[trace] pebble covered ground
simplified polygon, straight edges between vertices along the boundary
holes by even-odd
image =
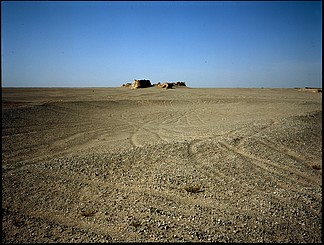
[[[72,243],[87,242],[91,243],[112,242],[231,242],[322,243],[322,114],[319,110],[274,120],[257,120],[253,123],[246,123],[227,133],[210,135],[204,137],[173,140],[129,147],[115,151],[107,152],[85,149],[72,153],[49,158],[10,162],[2,165],[2,243]]]

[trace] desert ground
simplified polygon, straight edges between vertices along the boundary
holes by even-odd
[[[2,88],[2,243],[109,242],[235,242],[322,243],[322,93],[317,91],[261,88],[250,89],[188,88],[162,89],[152,87],[140,89],[116,88]]]

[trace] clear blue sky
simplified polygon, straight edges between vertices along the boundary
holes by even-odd
[[[283,2],[279,1],[223,2],[217,1],[199,2],[159,2],[153,1],[133,2],[115,1],[117,2],[68,1],[21,2],[1,1],[1,10],[2,87],[116,87],[136,79],[150,79],[152,83],[171,81],[185,81],[189,87],[303,87],[307,86],[322,87],[322,1],[293,1]]]

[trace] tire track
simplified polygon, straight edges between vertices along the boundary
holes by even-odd
[[[266,172],[271,179],[275,177],[275,182],[277,186],[280,186],[289,192],[295,193],[298,197],[302,194],[306,195],[310,197],[315,200],[319,201],[323,198],[315,194],[313,189],[311,188],[321,186],[321,180],[317,180],[291,168],[280,167],[276,164],[254,156],[249,155],[242,151],[234,148],[225,143],[221,142],[219,144],[223,145],[224,149],[232,152],[248,159],[248,163],[258,167],[263,170],[265,170],[261,172]],[[265,193],[269,193],[268,190],[262,190],[258,190]],[[318,210],[312,209],[314,213],[318,214]],[[266,166],[270,166],[274,168],[273,171]],[[277,197],[273,196],[279,200],[282,200],[281,197]],[[289,187],[287,187],[287,181],[289,181]],[[295,175],[296,177],[291,176]]]
[[[3,137],[7,137],[23,135],[36,133],[43,132],[48,132],[53,131],[64,128],[66,129],[68,128],[72,128],[79,127],[84,128],[93,124],[92,122],[84,121],[78,121],[78,124],[73,125],[69,125],[68,126],[66,122],[56,122],[55,124],[47,125],[47,123],[44,124],[46,125],[39,125],[27,126],[27,124],[23,126],[15,127],[17,126],[11,126],[13,127],[3,129]],[[27,130],[25,131],[19,131],[22,129]]]
[[[148,122],[144,123],[143,123],[139,126],[132,125],[135,127],[137,127],[133,133],[130,138],[133,145],[136,146],[140,146],[144,145],[140,143],[139,138],[144,138],[143,136],[141,137],[141,135],[146,135],[144,134],[148,133],[155,136],[158,140],[159,141],[165,142],[166,140],[161,135],[158,128],[153,130],[151,129],[149,129],[148,125],[153,124],[151,123],[157,120],[149,120]],[[149,127],[154,127],[155,124]],[[147,141],[147,138],[146,139]]]
[[[295,160],[299,162],[304,162],[304,163],[308,162],[311,163],[316,164],[318,163],[314,160],[311,160],[315,157],[313,156],[304,156],[294,151],[287,147],[280,145],[282,146],[279,146],[273,141],[269,139],[262,139],[262,143],[272,149],[278,151],[278,152],[290,157]]]
[[[144,121],[136,121],[137,117],[132,118],[128,117],[125,116],[125,112],[121,116],[122,120],[132,127],[133,128],[133,132],[131,136],[130,137],[131,144],[135,146],[139,146],[143,145],[141,144],[139,139],[142,138],[148,138],[144,135],[148,134],[152,136],[162,142],[167,142],[168,140],[164,137],[162,136],[161,131],[164,130],[169,130],[171,129],[166,129],[165,126],[176,126],[178,121],[179,123],[181,119],[186,118],[186,114],[182,114],[178,116],[175,117],[174,114],[164,116],[160,116],[155,119],[151,119]]]
[[[224,148],[225,149],[233,152],[251,160],[253,161],[249,161],[249,162],[266,171],[269,173],[279,177],[282,177],[284,179],[288,179],[293,183],[299,184],[301,183],[307,186],[311,182],[314,184],[319,185],[320,183],[312,178],[300,172],[295,170],[288,167],[281,167],[277,164],[252,155],[248,154],[241,150],[234,147],[232,147],[226,143],[222,142],[219,142]],[[296,178],[289,177],[289,176],[282,173],[283,171],[285,172],[294,174],[299,177],[297,182]],[[273,170],[270,170],[267,166],[270,166],[284,171]],[[309,181],[304,181],[301,179],[306,179]],[[259,162],[263,164],[261,164],[257,163]]]

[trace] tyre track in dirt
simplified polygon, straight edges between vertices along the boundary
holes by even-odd
[[[313,155],[311,155],[303,153],[303,156],[301,153],[297,153],[297,152],[285,146],[277,144],[277,143],[269,139],[263,138],[262,141],[259,141],[268,147],[285,155],[290,157],[298,162],[302,162],[307,163],[310,165],[314,165],[318,164],[318,161],[314,159],[316,157]]]
[[[157,143],[158,142],[162,142],[166,141],[160,134],[157,128],[158,123],[155,122],[159,120],[157,119],[151,119],[144,121],[138,121],[138,117],[132,118],[126,117],[124,113],[121,117],[124,123],[128,124],[132,128],[132,132],[130,132],[130,136],[128,137],[130,142],[134,147],[138,146],[142,146],[146,142],[148,141],[155,142],[156,140],[152,140],[152,136],[153,134],[153,138],[157,139]],[[143,137],[144,139],[143,143],[140,142]],[[149,135],[147,136],[144,135]]]
[[[127,123],[133,128],[133,132],[131,136],[130,135],[130,140],[133,146],[140,146],[144,144],[150,139],[155,138],[152,142],[164,142],[168,141],[165,133],[162,137],[162,130],[173,130],[170,128],[175,128],[180,125],[183,127],[191,126],[188,117],[195,112],[184,112],[180,113],[179,111],[171,112],[162,108],[162,114],[159,114],[158,119],[140,119],[140,114],[132,117],[126,117],[124,112],[122,116],[121,116],[123,120]],[[164,100],[165,107],[170,107]],[[172,101],[169,102],[172,108]],[[142,102],[143,106],[146,103]]]
[[[32,147],[37,148],[37,144],[40,148],[49,147],[50,152],[56,149],[62,153],[81,147],[85,147],[88,141],[88,145],[95,144],[95,140],[98,138],[103,138],[107,134],[108,141],[113,132],[118,133],[118,130],[123,129],[123,121],[119,121],[113,114],[106,110],[104,105],[100,106],[93,105],[89,102],[83,102],[75,108],[76,102],[60,102],[57,104],[51,102],[35,109],[39,110],[50,116],[48,117],[44,117],[35,125],[30,125],[29,118],[33,118],[32,114],[22,120],[26,122],[21,125],[19,131],[17,125],[2,128],[4,135],[3,139],[7,138],[11,140],[16,140],[12,137],[22,137],[30,139],[38,139],[39,143],[30,144],[27,142],[29,150]],[[26,148],[25,144],[20,144],[16,150],[13,157],[20,155],[20,151],[24,151]],[[106,118],[102,117],[101,109],[105,109]],[[36,134],[43,136],[41,137],[28,137],[28,135],[33,136]],[[61,148],[63,143],[66,145],[67,151]],[[91,114],[86,112],[89,108],[93,109]],[[52,134],[57,130],[59,130],[59,134]],[[26,129],[26,131],[21,131],[21,129]],[[99,111],[95,109],[99,107]],[[21,124],[21,121],[16,120]],[[11,121],[11,124],[16,122]],[[84,106],[83,110],[80,109]],[[39,157],[35,157],[34,160]]]
[[[250,160],[249,162],[262,169],[269,173],[269,174],[274,175],[284,180],[284,179],[288,179],[292,182],[298,185],[302,184],[303,185],[307,185],[311,184],[308,182],[311,182],[315,184],[319,184],[319,182],[300,172],[288,167],[283,167],[274,162],[273,162],[248,154],[241,150],[233,147],[223,142],[219,142],[224,148],[225,149],[233,152],[245,157]],[[293,174],[296,176],[291,176],[291,174]]]
[[[240,134],[240,131],[246,131],[249,127],[244,126],[238,129],[230,131],[221,135],[214,137],[209,137],[202,139],[196,139],[191,141],[188,145],[188,156],[198,163],[195,156],[195,149],[196,145],[205,143],[207,141],[213,141],[223,148],[223,150],[232,152],[248,159],[247,163],[253,164],[268,173],[268,175],[273,175],[285,181],[289,180],[290,181],[298,186],[304,186],[311,185],[317,186],[321,185],[321,181],[316,173],[314,174],[307,172],[306,173],[302,170],[298,170],[293,166],[283,165],[260,157],[254,156],[253,152],[247,153],[241,148],[245,143],[246,139],[252,139],[262,131],[269,129],[273,125],[279,122],[273,121],[266,125],[262,126],[257,130],[244,135]],[[285,148],[275,147],[271,144],[258,140],[258,142],[263,143],[270,149],[273,149],[284,155],[283,158],[290,157],[299,161],[300,162],[307,162],[307,158],[294,153],[289,149]],[[228,178],[220,172],[213,169],[213,174],[219,175],[230,181],[231,178]],[[231,134],[233,139],[231,145],[226,142]],[[289,187],[290,190],[300,191],[301,189]],[[319,200],[321,197],[312,195],[315,199]],[[302,191],[306,194],[310,194],[312,192]],[[233,135],[239,135],[239,137],[233,137]],[[285,186],[284,181],[281,185]]]

